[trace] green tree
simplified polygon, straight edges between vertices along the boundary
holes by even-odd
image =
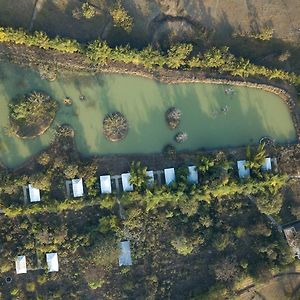
[[[128,13],[122,5],[120,1],[118,1],[118,2],[115,6],[110,9],[110,14],[113,20],[114,24],[114,26],[122,28],[128,33],[132,31],[133,23],[133,19]]]
[[[129,178],[130,184],[132,184],[135,188],[136,190],[140,192],[145,190],[147,186],[147,183],[149,178],[147,175],[147,167],[143,167],[141,166],[141,162],[133,162],[131,163],[130,172],[130,180]]]
[[[82,13],[83,17],[87,18],[85,19],[90,19],[94,17],[96,15],[96,11],[95,7],[91,6],[88,2],[86,2],[82,4]]]
[[[171,47],[168,51],[166,61],[168,67],[172,68],[177,69],[187,64],[187,59],[192,51],[194,47],[190,44],[176,44]]]
[[[283,199],[283,197],[281,193],[274,194],[268,193],[262,193],[256,196],[256,203],[258,208],[260,212],[265,214],[268,215],[278,215],[282,207]]]

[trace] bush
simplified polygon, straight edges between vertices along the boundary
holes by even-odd
[[[106,138],[112,142],[119,141],[123,139],[127,136],[128,130],[128,123],[125,117],[119,112],[116,112],[109,114],[104,118],[103,123],[103,132]]]
[[[116,6],[115,6],[110,10],[110,14],[113,20],[115,26],[118,27],[123,28],[127,33],[131,32],[133,25],[133,18],[132,18],[121,4],[119,1]]]
[[[105,280],[103,279],[98,279],[100,280],[92,281],[88,282],[88,285],[91,289],[95,290],[94,289],[100,288],[105,284]]]
[[[181,143],[185,142],[188,138],[188,137],[187,133],[183,132],[179,132],[177,135],[176,133],[175,140],[177,143]]]
[[[85,3],[83,3],[82,8],[82,13],[83,17],[87,18],[85,19],[90,19],[94,17],[96,14],[96,9],[87,2]]]
[[[34,282],[30,282],[26,284],[26,290],[29,292],[34,292],[36,288],[36,286]]]
[[[172,107],[168,109],[165,115],[166,121],[168,125],[171,129],[174,129],[178,127],[180,123],[181,116],[181,112],[178,108]]]

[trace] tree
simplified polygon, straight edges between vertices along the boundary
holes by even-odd
[[[78,172],[78,165],[72,164],[68,164],[70,165],[67,165],[63,172],[67,179],[73,179],[77,176]]]
[[[247,161],[245,165],[246,168],[250,168],[254,173],[255,175],[260,176],[261,176],[261,173],[259,172],[264,163],[266,154],[265,148],[265,144],[264,143],[260,143],[255,153],[251,153],[251,151],[250,146],[247,147],[246,152]]]
[[[86,2],[82,4],[82,13],[83,17],[87,18],[85,19],[90,19],[94,17],[96,14],[96,9],[87,2]]]
[[[141,166],[141,162],[133,162],[131,163],[130,174],[130,180],[129,178],[130,184],[132,184],[135,188],[136,190],[140,192],[145,190],[147,186],[147,181],[148,183],[149,178],[147,175],[147,167],[143,167]]]
[[[275,215],[279,214],[280,210],[281,210],[283,201],[283,197],[281,193],[274,194],[268,193],[262,193],[257,196],[256,197],[256,204],[260,212],[265,214],[268,215]]]
[[[196,165],[197,169],[198,167],[199,172],[203,174],[207,172],[210,168],[212,168],[215,164],[214,160],[209,158],[210,157],[204,156],[198,156],[197,158]]]
[[[240,273],[240,268],[239,270],[238,265],[235,258],[231,257],[225,257],[227,258],[223,259],[214,265],[214,269],[215,275],[217,280],[227,282],[231,282],[235,280],[233,279],[236,279]]]
[[[175,44],[177,45],[173,45],[168,51],[167,56],[167,66],[171,68],[177,69],[185,65],[187,62],[186,60],[192,51],[193,50],[193,46],[190,44]]]
[[[133,23],[133,19],[128,13],[123,6],[122,6],[120,1],[118,1],[118,3],[111,9],[110,10],[110,14],[113,20],[114,24],[114,26],[122,28],[128,33],[132,31]]]
[[[179,236],[177,237],[171,241],[171,244],[177,252],[177,253],[185,256],[191,254],[194,249],[194,245],[184,236]]]

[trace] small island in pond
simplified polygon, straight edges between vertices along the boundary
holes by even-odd
[[[36,92],[32,92],[31,94],[22,96],[16,99],[9,107],[10,111],[9,114],[11,126],[11,131],[21,138],[33,138],[42,134],[49,128],[51,124],[55,117],[58,106],[57,102],[48,95],[44,93]]]

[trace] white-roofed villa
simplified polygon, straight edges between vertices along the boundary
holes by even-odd
[[[127,241],[121,241],[119,246],[120,248],[119,262],[119,266],[128,266],[132,265],[132,260],[130,246],[130,242],[126,240]]]
[[[26,256],[17,256],[15,261],[16,271],[17,274],[23,274],[27,273]]]
[[[168,169],[164,169],[165,181],[166,185],[170,185],[175,182],[176,177],[175,176],[175,169],[173,168],[166,168]]]
[[[134,185],[130,184],[130,173],[124,173],[122,174],[121,175],[122,183],[123,191],[125,192],[129,192],[133,191],[133,186]]]
[[[48,269],[48,272],[58,272],[59,270],[58,257],[57,253],[46,253],[46,261]]]
[[[198,172],[196,166],[188,166],[188,173],[189,171],[187,178],[188,182],[191,184],[197,184],[199,180],[198,176]]]
[[[250,169],[245,167],[246,161],[247,160],[239,160],[238,162],[237,160],[237,165],[239,177],[240,179],[244,179],[250,177]]]
[[[109,175],[102,175],[104,176],[100,176],[100,188],[101,194],[108,194],[112,193],[111,178],[111,176]]]
[[[76,179],[68,180],[66,181],[66,185],[68,197],[73,197],[75,198],[84,196],[83,182],[82,178],[78,178],[80,179]]]
[[[25,204],[28,200],[31,202],[40,202],[41,198],[40,195],[40,191],[39,189],[32,186],[32,184],[28,184],[27,186],[23,186],[23,190],[24,194]]]

